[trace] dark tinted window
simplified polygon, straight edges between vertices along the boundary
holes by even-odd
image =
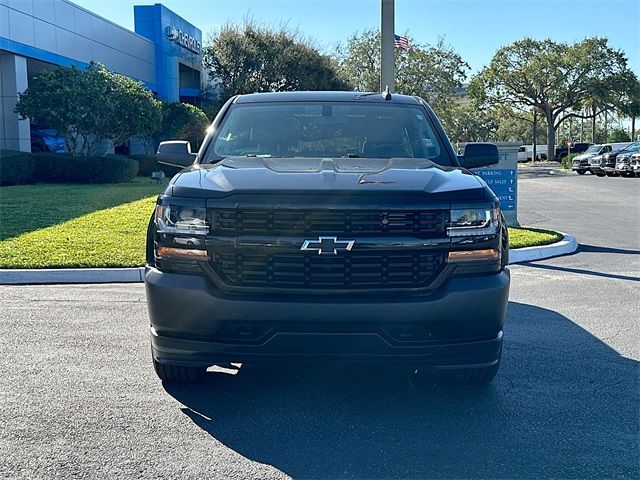
[[[331,103],[313,102],[305,103],[276,103],[244,104],[234,105],[223,121],[207,150],[203,162],[210,162],[232,156],[294,157],[355,157],[388,158],[394,157],[427,158],[443,165],[451,165],[450,160],[424,109],[419,106],[365,103]]]

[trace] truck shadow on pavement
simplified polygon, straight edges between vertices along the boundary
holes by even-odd
[[[523,262],[522,265],[532,268],[536,268],[546,270],[551,270],[565,272],[569,273],[580,274],[613,279],[632,281],[636,282],[640,281],[640,277],[616,274],[591,270],[567,267],[551,264],[542,264],[530,262]]]
[[[628,255],[632,255],[637,256],[640,252],[639,250],[635,249],[623,249],[611,247],[607,247],[585,244],[580,244],[576,253],[606,253]]]
[[[638,478],[638,363],[621,355],[567,318],[555,312],[530,305],[510,302],[502,368],[491,386],[476,388],[435,384],[431,377],[415,375],[400,367],[367,365],[328,366],[306,365],[267,368],[244,365],[235,375],[212,373],[204,384],[194,387],[166,386],[167,392],[184,405],[183,412],[198,426],[224,445],[250,460],[270,465],[296,478],[462,478],[625,477]]]

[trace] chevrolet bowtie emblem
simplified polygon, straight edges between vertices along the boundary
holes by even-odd
[[[343,250],[350,251],[355,243],[355,240],[338,240],[337,237],[321,237],[316,240],[305,240],[300,250],[303,251],[317,251],[319,255],[337,255],[339,250]]]

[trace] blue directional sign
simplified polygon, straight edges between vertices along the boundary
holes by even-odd
[[[516,210],[517,200],[517,173],[516,169],[488,168],[486,169],[479,169],[475,172],[480,175],[488,186],[489,186],[498,198],[500,202],[501,209],[505,211]]]
[[[518,174],[517,165],[517,153],[523,142],[494,142],[498,148],[499,158],[499,163],[485,167],[473,169],[474,173],[481,177],[498,198],[506,221],[509,226],[518,226],[519,224],[517,217],[518,200],[517,195]],[[463,153],[466,147],[466,143],[459,143],[458,146]]]

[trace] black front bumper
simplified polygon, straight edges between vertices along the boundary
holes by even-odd
[[[367,296],[252,296],[227,294],[217,290],[206,277],[161,272],[154,268],[146,268],[145,279],[151,327],[152,353],[157,362],[174,365],[209,366],[217,363],[274,360],[378,360],[403,361],[443,368],[480,367],[495,364],[499,360],[509,291],[509,270],[487,275],[451,278],[438,291],[428,295],[394,296],[373,295]]]

